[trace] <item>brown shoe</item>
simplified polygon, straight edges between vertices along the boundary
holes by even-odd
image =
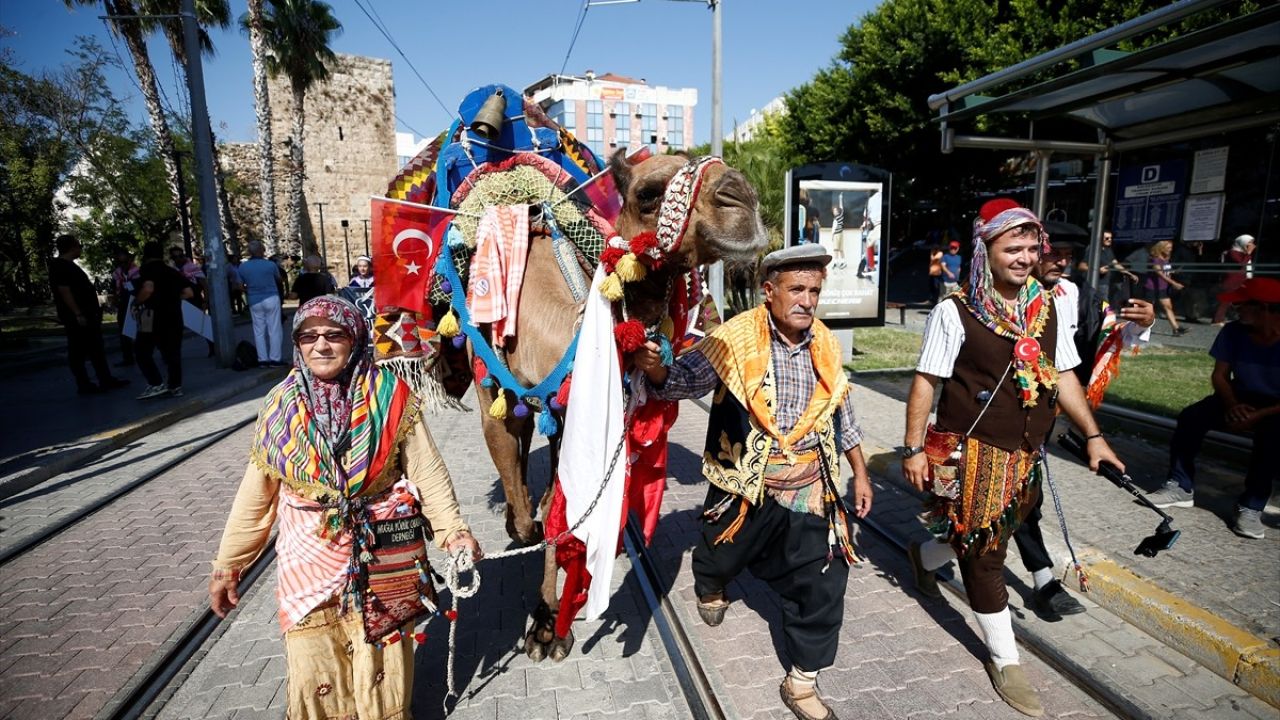
[[[944,597],[937,584],[936,571],[925,570],[921,557],[921,543],[912,540],[908,547],[908,554],[915,582],[916,587],[922,594],[931,599],[940,600]]]
[[[1036,690],[1030,685],[1020,665],[1007,665],[1001,670],[992,662],[986,662],[985,667],[996,691],[1007,704],[1019,712],[1032,717],[1041,717],[1044,712]]]
[[[817,694],[816,685],[805,691],[795,692],[789,678],[785,678],[780,687],[780,695],[785,705],[801,720],[838,720],[836,714]]]
[[[711,627],[716,627],[722,623],[726,612],[730,604],[721,594],[699,598],[697,605],[698,614],[705,624]]]

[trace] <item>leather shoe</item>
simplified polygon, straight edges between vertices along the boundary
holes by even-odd
[[[1066,591],[1058,580],[1053,580],[1034,592],[1033,602],[1035,609],[1046,614],[1053,614],[1061,616],[1072,615],[1086,612],[1086,608]]]
[[[707,599],[699,598],[697,605],[698,614],[705,624],[711,627],[719,626],[723,621],[725,615],[730,603],[723,598],[723,593],[715,596],[711,596]]]
[[[801,720],[839,720],[834,712],[818,694],[815,685],[806,690],[796,691],[792,686],[790,678],[785,678],[780,686],[780,695],[785,705]]]
[[[920,552],[921,546],[919,542],[912,541],[908,547],[908,554],[916,587],[922,594],[931,599],[939,600],[944,597],[937,584],[936,572],[927,570],[924,568]]]
[[[1033,717],[1041,717],[1044,712],[1036,690],[1030,685],[1020,665],[1014,664],[999,668],[993,662],[989,661],[984,665],[998,695],[1010,706],[1021,713]]]

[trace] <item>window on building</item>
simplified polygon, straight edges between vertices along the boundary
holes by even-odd
[[[548,117],[561,127],[574,131],[573,126],[567,122],[567,113],[565,101],[558,101],[551,104],[546,110]]]
[[[614,105],[614,123],[615,131],[613,143],[620,147],[626,147],[630,145],[631,139],[631,120],[629,103],[621,102]]]
[[[587,105],[587,121],[586,138],[588,146],[596,155],[602,155],[604,150],[603,115],[603,102],[598,100],[588,100]]]
[[[684,133],[684,107],[679,105],[668,105],[666,109],[667,117],[667,128],[666,139],[668,147],[673,150],[681,150],[685,148]]]
[[[647,145],[652,153],[658,154],[658,145],[657,104],[643,104],[641,107],[641,128],[642,142]]]

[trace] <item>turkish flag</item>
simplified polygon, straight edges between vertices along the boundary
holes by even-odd
[[[377,312],[381,314],[399,308],[417,313],[431,320],[429,305],[426,299],[429,283],[446,231],[453,216],[447,213],[382,199],[372,199],[373,232],[374,298]]]

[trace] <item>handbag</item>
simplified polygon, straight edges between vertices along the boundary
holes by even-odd
[[[435,581],[443,581],[431,568],[427,555],[427,543],[431,535],[430,527],[419,510],[413,514],[372,521],[369,525],[367,550],[372,557],[363,562],[366,585],[363,597],[363,623],[367,642],[374,644],[382,641],[385,636],[436,612],[438,603]]]
[[[960,490],[960,469],[963,465],[964,443],[964,435],[939,430],[931,423],[926,430],[924,450],[927,459],[930,483],[928,491],[939,498],[952,499],[958,497]]]

